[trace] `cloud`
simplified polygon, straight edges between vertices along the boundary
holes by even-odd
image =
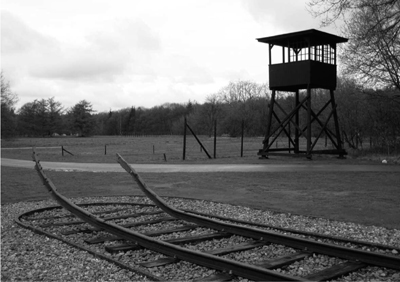
[[[46,58],[50,57],[54,54],[60,53],[59,52],[57,41],[40,33],[31,28],[20,19],[7,11],[1,11],[1,41],[2,69],[9,75],[8,79],[17,81],[28,72],[36,68],[40,68],[43,62],[47,60]]]
[[[253,0],[241,0],[242,4],[248,11],[254,19],[258,22],[262,22],[274,18],[274,13],[276,13],[276,10],[273,10],[273,1]],[[278,1],[281,2],[282,4],[282,1]]]
[[[207,95],[217,91],[231,80],[247,79],[263,83],[266,79],[267,49],[254,39],[271,34],[271,22],[275,16],[264,18],[263,2],[256,3],[248,9],[244,9],[241,0],[195,1],[175,0],[171,2],[157,0],[143,1],[96,1],[95,7],[91,1],[72,0],[58,4],[49,0],[40,1],[34,4],[27,0],[9,1],[4,6],[10,13],[2,18],[2,67],[14,90],[19,96],[21,105],[32,100],[53,97],[67,108],[84,99],[91,101],[95,110],[107,110],[112,107],[144,106],[148,107],[168,102],[175,103],[187,102],[189,98],[201,102]],[[261,9],[257,15],[257,7]]]
[[[179,101],[192,94],[190,86],[208,84],[213,83],[213,77],[207,69],[194,60],[187,54],[177,54],[178,50],[172,53],[163,51],[162,41],[157,31],[143,20],[122,18],[105,20],[94,30],[87,31],[78,42],[63,40],[43,34],[29,27],[24,21],[10,13],[5,12],[2,18],[2,56],[7,76],[15,71],[14,75],[14,89],[20,96],[20,106],[35,99],[54,97],[64,105],[68,107],[82,98],[93,102],[94,108],[124,107],[128,102],[146,106],[171,101],[171,96]]]
[[[65,43],[44,35],[27,26],[23,21],[10,13],[2,11],[2,56],[5,61],[5,66],[9,71],[18,67],[12,65],[18,62],[20,70],[22,65],[29,74],[37,78],[67,80],[97,81],[102,80],[112,80],[115,76],[123,74],[128,68],[137,73],[150,72],[152,71],[144,66],[149,62],[150,52],[161,51],[161,42],[156,32],[151,29],[143,20],[122,20],[106,22],[104,28],[100,28],[101,32],[87,34],[85,44],[71,42]]]
[[[70,46],[64,47],[62,51],[55,60],[49,61],[39,69],[33,71],[33,75],[41,77],[64,79],[82,80],[86,81],[113,80],[113,77],[123,74],[129,68],[137,73],[141,73],[146,69],[142,67],[145,62],[141,59],[150,57],[152,52],[161,50],[161,44],[156,32],[141,20],[119,20],[114,22],[110,26],[106,26],[99,32],[89,34],[85,37],[86,41],[86,46]]]
[[[155,66],[162,77],[166,78],[173,83],[182,83],[190,85],[199,84],[206,84],[211,83],[214,81],[212,76],[210,72],[205,68],[196,63],[193,59],[187,56],[176,54],[169,54],[167,55],[159,56],[158,59],[157,65]]]
[[[106,51],[120,50],[131,50],[149,52],[161,50],[161,41],[157,32],[141,19],[131,19],[123,18],[121,19],[116,19],[103,23],[101,30],[87,35],[85,39],[93,45]]]
[[[24,52],[29,52],[34,49],[40,48],[44,46],[52,46],[54,42],[40,33],[30,28],[17,17],[7,11],[1,10],[1,51],[2,55],[14,54]]]
[[[290,0],[269,1],[259,0],[241,0],[243,7],[245,7],[255,20],[261,24],[266,24],[274,28],[275,33],[286,33],[314,28],[315,29],[320,29],[320,21],[312,16],[307,9],[306,5],[306,1]]]
[[[30,74],[38,78],[52,79],[69,80],[95,81],[104,80],[111,81],[113,76],[123,73],[126,65],[126,62],[122,56],[113,56],[109,54],[105,54],[87,49],[82,49],[70,48],[57,54],[53,54],[52,60],[43,60],[42,56],[37,56],[34,60],[38,67],[31,69]]]

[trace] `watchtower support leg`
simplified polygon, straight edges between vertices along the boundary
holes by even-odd
[[[306,157],[309,159],[311,159],[311,148],[312,150],[311,143],[311,132],[312,134],[311,127],[311,89],[308,85],[307,92],[307,150]]]
[[[299,117],[299,110],[297,110],[295,116],[295,122],[297,126],[295,126],[295,137],[294,141],[295,141],[294,149],[294,153],[297,154],[299,153]],[[299,104],[299,90],[296,90],[295,95],[295,108],[297,108]]]
[[[263,142],[264,143],[263,148],[264,149],[266,149],[269,145],[269,139],[271,132],[271,127],[273,115],[275,101],[276,95],[276,90],[272,90],[271,100],[269,106],[268,118],[267,123],[267,129],[265,138]]]
[[[340,131],[337,113],[336,108],[336,104],[334,96],[334,90],[331,89],[330,91],[330,95],[332,107],[334,121],[336,133],[337,141],[337,148],[341,153],[339,154],[339,158],[345,158],[342,152],[344,151],[342,147],[342,143],[340,135]]]

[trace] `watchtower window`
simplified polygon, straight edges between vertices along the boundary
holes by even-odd
[[[284,63],[311,60],[317,61],[328,64],[337,64],[335,59],[336,55],[335,49],[328,45],[316,45],[318,46],[305,47],[301,48],[293,47],[288,48],[282,47],[287,55],[288,53],[288,58],[282,62]],[[285,56],[282,57],[285,59]]]
[[[318,45],[311,48],[311,59],[317,61],[329,64],[336,64],[336,50],[329,45]]]
[[[293,52],[290,53],[290,61],[293,62],[298,61],[302,61],[309,60],[309,55],[308,48],[292,48]]]

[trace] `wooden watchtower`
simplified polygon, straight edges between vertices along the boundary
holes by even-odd
[[[312,154],[338,154],[340,158],[347,154],[342,147],[334,94],[336,88],[337,70],[336,62],[337,58],[336,43],[348,42],[348,39],[313,29],[256,39],[260,42],[269,44],[269,86],[272,92],[268,115],[266,136],[263,142],[263,149],[260,149],[258,155],[266,157],[272,153],[285,151],[296,154],[305,154],[307,158],[311,158]],[[317,113],[312,109],[311,91],[318,88],[330,90],[329,100]],[[290,92],[295,94],[293,109],[289,112],[284,110],[276,101],[276,91]],[[323,132],[330,140],[334,149],[324,150],[313,150]],[[273,142],[282,134],[288,136],[288,148],[283,148],[272,147]],[[274,47],[280,47],[282,59],[279,63],[273,63],[271,54]],[[306,140],[306,150],[301,150],[299,142],[301,136]],[[329,105],[331,110],[323,122],[321,114],[325,109],[329,109]],[[300,101],[299,93],[303,88],[307,91],[305,97]],[[300,111],[306,111],[306,120],[300,122]],[[319,123],[319,132],[312,131],[312,123]],[[333,120],[334,130],[330,129],[328,125]],[[293,138],[290,129],[290,124],[294,130]],[[277,110],[280,110],[284,117],[278,115]]]

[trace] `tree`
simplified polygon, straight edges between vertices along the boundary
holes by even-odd
[[[135,125],[136,111],[135,107],[131,107],[130,111],[129,109],[129,113],[127,116],[125,120],[124,126],[124,130],[125,134],[134,134],[135,130]]]
[[[183,129],[182,125],[184,121],[184,117],[186,117],[191,127],[191,128],[195,130],[196,134],[205,134],[212,137],[214,130],[214,126],[216,119],[218,122],[222,111],[221,107],[222,103],[217,94],[213,94],[207,96],[204,104],[195,104],[192,111],[189,115],[182,114],[180,116],[176,114],[173,116],[178,116],[178,119],[175,119],[174,127],[173,131],[178,132],[180,135],[182,130],[176,131],[176,128]]]
[[[36,100],[33,102],[25,103],[18,111],[18,131],[20,135],[25,136],[35,136],[38,134],[37,125],[35,122],[36,120]]]
[[[381,151],[389,154],[389,151],[396,152],[398,147],[400,144],[398,137],[400,134],[400,110],[399,105],[392,102],[394,101],[393,96],[396,95],[393,90],[385,89],[381,90],[369,90],[369,92],[379,92],[376,94],[364,95],[366,98],[368,107],[364,108],[364,112],[368,117],[370,139],[374,148]]]
[[[367,96],[362,93],[354,80],[350,79],[338,78],[338,85],[336,93],[336,101],[338,105],[338,116],[340,121],[341,133],[344,142],[348,144],[351,149],[358,149],[361,145],[361,149],[365,137],[371,134],[370,129],[371,121],[374,119],[366,115],[370,106],[367,100]]]
[[[18,100],[18,96],[13,92],[11,90],[9,82],[5,78],[1,70],[1,138],[10,138],[16,134],[16,120],[15,109],[14,107]]]
[[[59,134],[63,133],[64,129],[62,117],[64,110],[60,102],[55,101],[54,97],[47,99],[48,120],[48,134],[50,135],[54,135],[52,134],[57,133]]]
[[[68,113],[70,121],[70,128],[80,136],[87,136],[91,135],[95,127],[95,123],[94,119],[92,115],[93,111],[91,103],[85,100],[82,100],[70,109],[69,113]]]
[[[266,98],[268,97],[268,92],[266,84],[260,84],[250,81],[241,81],[231,82],[220,90],[216,96],[224,103],[221,107],[223,111],[223,119],[221,122],[221,130],[225,133],[229,134],[232,136],[237,136],[241,134],[242,121],[245,121],[246,134],[257,135],[261,135],[265,133],[260,131],[262,131],[262,118],[264,109],[262,107]]]
[[[34,121],[37,126],[36,128],[38,135],[43,136],[51,135],[49,133],[49,120],[48,105],[46,100],[44,99],[40,99],[42,100],[36,100],[34,101],[35,109],[35,117]]]
[[[221,89],[218,93],[219,98],[223,101],[228,103],[239,102],[245,102],[249,100],[261,97],[265,94],[265,84],[260,85],[254,82],[250,81],[242,81],[240,80],[236,82],[231,82],[226,86]]]
[[[325,27],[340,18],[344,20],[344,24],[343,35],[351,40],[344,46],[341,57],[345,66],[345,74],[354,76],[363,85],[375,88],[382,88],[393,87],[400,91],[400,1],[396,0],[340,0],[336,1],[330,0],[310,0],[309,6],[313,15],[323,17],[322,23]]]
[[[55,101],[54,97],[47,99],[35,100],[31,102],[25,104],[19,109],[18,114],[18,130],[19,134],[26,136],[51,136],[55,133],[64,133],[64,129],[62,117],[63,109],[60,102]]]

